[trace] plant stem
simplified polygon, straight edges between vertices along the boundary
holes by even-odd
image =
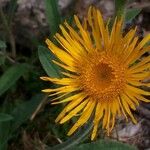
[[[15,60],[14,60],[10,57],[7,55],[6,55],[2,52],[0,52],[0,55],[2,55],[6,57],[12,64],[15,64],[16,63]]]
[[[45,103],[48,97],[48,95],[45,95],[41,102],[38,106],[36,110],[34,112],[30,118],[31,122],[33,120],[40,110]]]

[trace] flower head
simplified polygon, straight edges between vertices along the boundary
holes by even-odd
[[[79,118],[77,121],[69,131],[68,135],[72,134],[80,127],[88,121],[92,114],[94,114],[93,123],[93,128],[91,137],[92,141],[95,138],[100,122],[102,122],[102,127],[107,130],[108,135],[114,126],[116,116],[125,116],[127,120],[129,116],[135,124],[136,120],[130,110],[135,110],[137,105],[139,105],[139,101],[150,102],[144,95],[150,95],[150,93],[139,88],[143,85],[149,87],[150,84],[141,82],[150,75],[149,68],[150,70],[150,56],[141,58],[141,56],[150,50],[150,46],[144,46],[150,39],[150,35],[146,36],[140,43],[137,36],[135,36],[136,28],[123,35],[122,30],[123,19],[115,19],[112,29],[109,31],[108,23],[104,23],[102,16],[99,10],[95,9],[94,7],[90,7],[87,16],[82,25],[77,16],[74,16],[75,24],[78,30],[74,30],[67,22],[60,26],[62,33],[56,33],[55,38],[60,46],[57,46],[48,39],[47,38],[46,42],[50,50],[57,56],[58,60],[53,62],[64,69],[62,72],[63,78],[40,77],[46,81],[50,81],[58,85],[57,88],[42,90],[58,97],[53,100],[53,104],[64,103],[68,103],[56,119],[56,121],[62,124],[79,114]]]

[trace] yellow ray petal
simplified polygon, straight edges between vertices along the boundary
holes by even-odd
[[[112,118],[112,124],[110,128],[110,133],[114,127],[115,123],[115,117],[116,117],[113,113]]]
[[[138,95],[138,93],[135,97],[139,100],[145,102],[150,102],[150,99],[148,99],[142,96],[143,95]]]
[[[55,36],[56,39],[68,53],[76,60],[80,59],[78,58],[82,59],[80,57],[84,50],[82,46],[78,44],[78,42],[70,37],[69,35],[61,25],[60,27],[63,33],[64,37],[66,37],[66,39],[61,36],[61,35],[57,33]]]
[[[80,56],[79,55],[75,50],[75,46],[71,44],[73,43],[73,42],[71,38],[69,39],[68,37],[66,38],[71,41],[68,42],[65,38],[62,37],[64,36],[59,35],[61,34],[56,33],[55,38],[66,51],[75,59],[76,59]]]
[[[133,70],[146,64],[149,62],[150,62],[150,56],[146,57],[144,57],[141,61],[134,65],[129,68],[129,70]]]
[[[76,70],[72,65],[71,67],[63,64],[57,61],[53,60],[54,63],[59,66],[66,70],[73,72],[77,71]]]
[[[97,132],[100,119],[103,117],[104,105],[98,102],[97,106],[96,107],[95,115],[93,123],[94,123],[94,126],[91,137],[91,140],[94,140],[96,136]]]
[[[136,26],[135,28],[130,30],[123,38],[124,43],[128,45],[130,44],[135,36],[135,35],[137,28]]]
[[[135,105],[132,101],[126,94],[122,94],[122,98],[124,99],[131,109],[136,110],[136,109]]]
[[[109,49],[108,50],[110,53],[114,45],[115,39],[115,35],[116,31],[115,33],[116,29],[117,17],[116,17],[111,31],[109,43]]]
[[[111,38],[114,38],[109,40],[111,41],[112,40],[113,41],[112,46],[111,48],[110,46],[110,53],[112,53],[112,55],[118,55],[116,54],[120,53],[120,52],[122,48],[121,46],[122,44],[121,45],[122,41],[122,36],[121,32],[122,28],[123,18],[119,19],[116,17],[116,25],[114,21],[113,27],[115,28],[114,31],[114,36]],[[120,44],[118,44],[119,42]]]
[[[93,122],[95,123],[99,122],[99,121],[102,117],[104,113],[104,108],[105,108],[103,103],[99,102],[98,101],[96,108],[94,120]]]
[[[97,134],[98,126],[100,124],[97,123],[93,125],[95,126],[94,127],[92,131],[91,140],[94,140]]]
[[[105,49],[108,49],[108,46],[109,38],[107,34],[106,29],[104,25],[104,22],[101,14],[100,11],[97,10],[97,17],[98,23],[101,33],[104,45]]]
[[[125,56],[126,59],[126,53],[128,56],[129,52],[127,51],[132,51],[128,48],[131,47],[131,44],[133,48],[133,45],[135,45],[131,43],[133,43],[132,41],[134,40],[135,41],[134,44],[135,43],[137,39],[137,36],[136,39],[133,39],[134,38],[135,34],[137,28],[135,26],[135,29],[131,29],[121,40],[119,43],[121,44],[119,44],[120,46],[118,48],[118,57],[121,58]],[[118,43],[118,40],[117,41]]]
[[[133,115],[132,114],[130,110],[129,106],[123,96],[121,97],[121,101],[122,103],[124,108],[128,114],[131,118],[132,122],[136,124],[137,122]]]
[[[100,51],[102,47],[101,42],[101,37],[98,25],[97,18],[97,13],[94,7],[90,7],[88,13],[88,22],[92,29],[92,34],[96,45],[96,49],[97,47]]]
[[[145,95],[150,95],[150,92],[142,90],[142,89],[137,88],[130,85],[126,85],[126,87],[129,91],[130,90],[135,93]]]
[[[81,94],[79,98],[75,98],[77,99],[73,101],[65,108],[66,110],[66,112],[68,112],[73,108],[79,104],[80,102],[84,100],[86,96]]]
[[[139,45],[135,48],[139,50],[140,49],[149,41],[150,41],[150,34],[147,35],[147,36],[143,38],[143,40],[138,44]]]
[[[69,93],[79,90],[78,88],[70,86],[64,86],[62,87],[61,87],[53,89],[45,89],[41,91],[49,93],[53,92],[56,92],[57,94],[55,95],[65,93]]]
[[[40,77],[41,79],[46,81],[50,81],[56,84],[63,85],[69,85],[67,86],[71,85],[75,85],[75,80],[70,78],[62,78],[60,79],[56,78],[44,77]]]
[[[111,112],[115,117],[117,113],[119,116],[121,112],[120,111],[120,107],[117,99],[113,99],[115,100],[112,100],[111,105],[110,103],[111,107],[110,110],[111,108]]]
[[[60,124],[64,123],[70,119],[74,116],[85,107],[89,100],[87,99],[85,100],[78,106],[70,112],[69,113],[69,114],[65,116],[65,117],[60,120]]]
[[[127,122],[128,120],[128,118],[124,109],[123,105],[122,105],[120,96],[119,95],[118,100],[120,107],[121,110],[126,119]]]
[[[143,72],[142,71],[150,69],[150,63],[146,63],[148,64],[145,64],[139,67],[133,69],[129,69],[127,72],[127,73],[131,73],[129,74],[134,73]],[[141,73],[141,74],[142,74],[143,73]]]
[[[107,106],[105,103],[105,107],[104,110],[105,108],[104,114],[102,128],[104,129],[106,127],[109,115],[109,103]]]
[[[130,57],[130,55],[133,51],[138,41],[138,37],[135,37],[130,45],[127,45],[127,47],[122,54],[122,63],[123,63],[127,64],[126,60]]]
[[[58,116],[55,121],[56,122],[60,121],[66,114],[68,112],[74,108],[81,102],[82,102],[85,97],[86,96],[84,96],[81,94],[80,93],[77,97],[73,97],[75,98],[66,106],[65,107],[63,110]]]
[[[67,65],[72,66],[74,65],[74,59],[70,56],[72,55],[67,54],[66,52],[58,47],[54,44],[48,39],[46,39],[46,43],[51,51],[64,63]]]
[[[61,91],[63,88],[64,87],[59,87],[61,88],[49,89],[45,89],[41,91],[43,92],[47,92],[48,93]]]
[[[58,93],[52,93],[54,94],[49,94],[49,97],[56,96],[57,94],[57,97],[52,99],[51,102],[57,101],[57,100],[62,98],[65,97],[65,99],[67,95],[68,97],[70,93],[66,93],[58,95]]]
[[[89,100],[89,101],[86,107],[85,108],[86,111],[84,111],[80,118],[78,120],[69,131],[67,135],[71,135],[72,134],[80,127],[88,121],[92,113],[96,103],[96,101]]]
[[[79,51],[85,53],[88,51],[88,47],[86,45],[84,41],[74,29],[65,21],[65,23],[64,23],[67,28],[70,32],[69,31],[70,36],[74,39],[74,44],[75,42],[76,47],[78,50]]]
[[[139,50],[138,50],[135,48],[130,55],[126,61],[126,64],[131,64],[137,60],[145,53],[149,51],[150,51],[150,46],[145,47],[143,49]]]
[[[150,73],[149,72],[145,72],[141,73],[143,72],[139,72],[131,73],[127,72],[127,78],[128,82],[130,80],[135,80],[139,81],[140,80],[144,80],[144,79],[149,77]]]
[[[72,36],[73,38],[74,36],[74,40],[75,39],[81,43],[83,43],[83,40],[75,30],[65,21],[64,23],[67,28],[70,32],[70,33]]]
[[[61,73],[69,78],[75,79],[79,76],[75,75],[71,74],[72,73],[65,72],[61,72]]]
[[[107,132],[108,137],[110,133],[110,120],[111,114],[110,103],[108,106],[108,114],[106,126]]]
[[[101,50],[102,49],[101,36],[101,35],[98,23],[97,16],[97,11],[93,6],[93,18],[95,22],[94,27],[95,25],[96,39],[97,40],[96,45],[97,49]]]
[[[132,100],[135,104],[135,105],[139,106],[139,102],[135,97],[136,94],[130,91],[131,90],[127,90],[123,92],[131,99],[129,100]]]
[[[86,44],[86,46],[89,50],[93,49],[93,46],[90,38],[88,33],[87,32],[89,31],[85,31],[82,26],[77,16],[75,15],[74,14],[74,19],[78,28],[79,28],[80,32],[85,44]]]
[[[75,99],[76,99],[80,98],[78,99],[83,98],[83,96],[80,92],[79,94],[76,94],[72,96],[70,96],[62,100],[60,100],[57,102],[52,102],[52,104],[56,104],[63,103],[67,102],[72,101]],[[86,97],[85,95],[84,97]],[[82,97],[81,98],[81,96],[82,96]]]
[[[134,86],[145,86],[149,87],[150,85],[150,83],[143,83],[139,81],[129,80],[127,80],[129,84],[130,84]]]

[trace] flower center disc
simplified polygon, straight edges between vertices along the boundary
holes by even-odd
[[[104,100],[106,101],[107,100],[113,99],[118,96],[118,95],[123,89],[125,82],[125,67],[121,66],[116,59],[109,57],[106,55],[98,53],[89,56],[86,60],[82,60],[81,65],[79,68],[80,75],[79,76],[79,80],[81,88],[86,94],[87,92],[89,97],[90,96],[101,101]]]
[[[108,87],[109,87],[110,83],[111,83],[111,79],[115,78],[114,77],[112,68],[107,65],[109,64],[100,63],[102,64],[100,64],[97,66],[94,67],[96,68],[92,71],[95,71],[94,76],[95,74],[95,81],[98,81],[96,82],[95,82],[95,86],[96,84],[98,88],[99,86],[99,89],[103,89],[103,90]]]

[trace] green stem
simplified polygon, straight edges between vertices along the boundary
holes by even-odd
[[[31,122],[33,120],[40,110],[44,104],[45,104],[48,97],[48,93],[47,95],[45,95],[43,99],[41,101],[36,109],[30,118]]]
[[[120,18],[124,17],[125,13],[126,6],[127,0],[117,0],[113,1],[115,2],[115,17],[116,15],[119,19]]]
[[[16,60],[14,60],[10,57],[4,53],[2,52],[0,52],[0,55],[4,56],[13,64],[17,63],[14,61]]]

